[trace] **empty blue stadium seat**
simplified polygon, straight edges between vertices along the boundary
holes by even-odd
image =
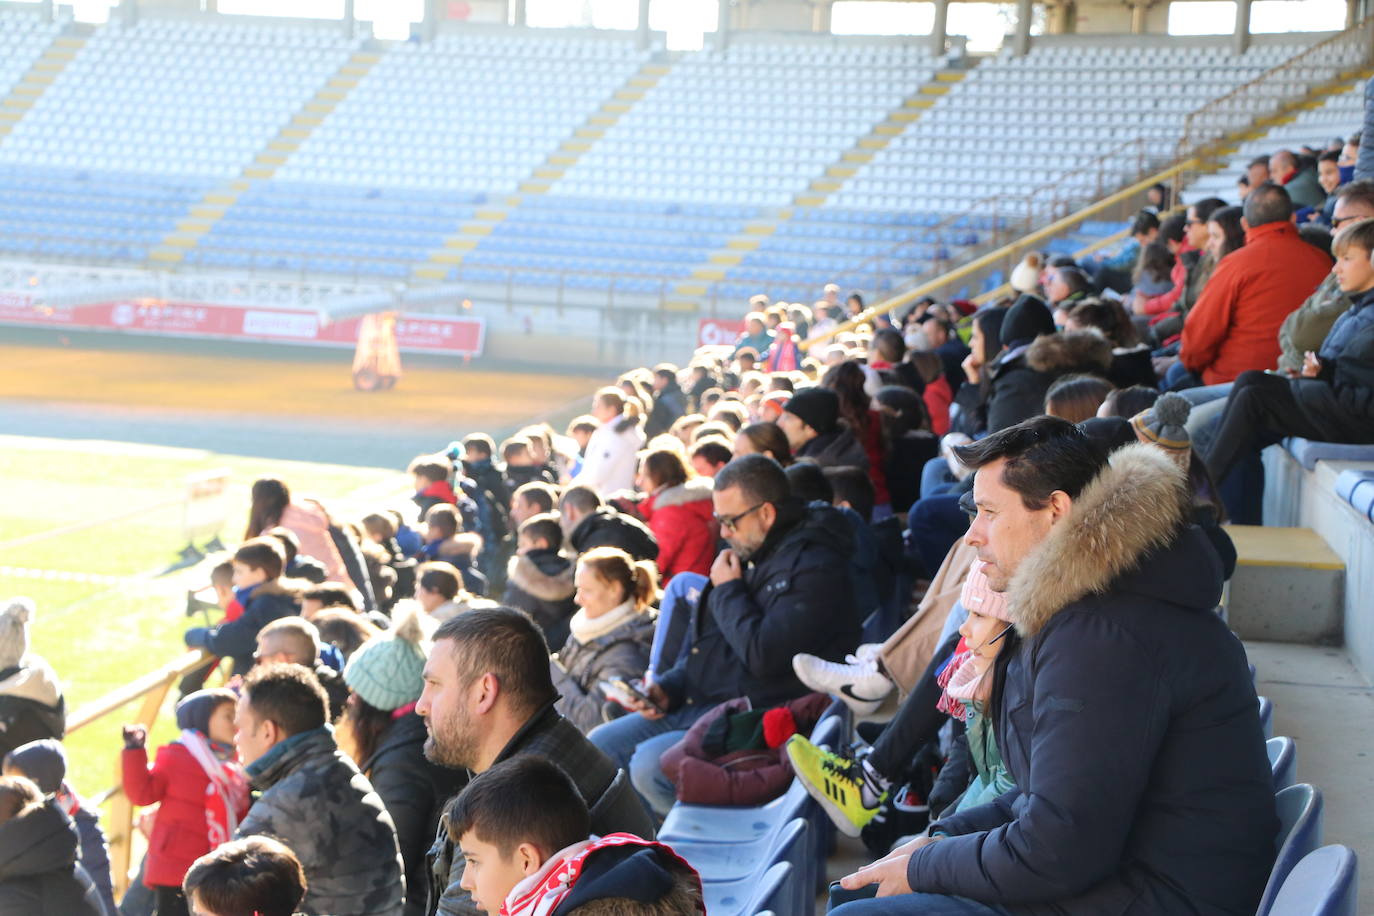
[[[789,916],[801,916],[793,903],[794,889],[796,882],[792,875],[792,866],[786,862],[779,862],[761,875],[734,882],[705,884],[704,889],[706,912],[712,916],[749,916],[766,911],[771,911]]]
[[[1357,909],[1357,858],[1352,850],[1344,846],[1332,845],[1315,850],[1302,858],[1285,879],[1269,910],[1270,916],[1355,916]]]
[[[1296,745],[1292,738],[1278,737],[1267,740],[1267,750],[1273,777],[1274,789],[1276,793],[1294,784],[1296,767]]]
[[[1321,791],[1308,784],[1295,784],[1277,793],[1276,805],[1280,826],[1275,842],[1276,858],[1256,916],[1268,916],[1279,889],[1301,859],[1316,849],[1321,842],[1323,806]]]
[[[1258,713],[1263,732],[1266,740],[1273,737],[1273,703],[1266,697],[1262,696],[1258,698]]]

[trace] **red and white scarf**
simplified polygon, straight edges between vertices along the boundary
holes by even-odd
[[[625,846],[637,846],[657,849],[664,852],[687,868],[692,868],[668,846],[624,833],[615,833],[599,838],[594,837],[563,849],[549,858],[538,872],[525,878],[513,888],[501,907],[500,916],[550,916],[571,892],[588,858],[592,853],[602,849]],[[700,913],[705,913],[704,904]]]
[[[208,777],[205,806],[208,839],[212,848],[233,839],[240,820],[249,809],[249,781],[241,768],[235,761],[223,761],[217,757],[205,736],[193,729],[184,729],[178,740],[202,768]]]

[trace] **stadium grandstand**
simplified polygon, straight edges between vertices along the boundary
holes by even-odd
[[[1337,916],[1374,910],[1357,862],[1374,851],[1367,764],[1374,744],[1374,163],[1374,9],[1354,0],[0,0],[0,774],[0,916],[492,916],[1112,913]]]

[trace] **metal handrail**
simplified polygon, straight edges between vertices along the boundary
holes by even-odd
[[[217,658],[200,650],[192,650],[175,660],[77,709],[67,720],[67,735],[107,719],[138,699],[143,701],[133,721],[151,731],[172,688],[183,678],[212,664]],[[133,806],[118,785],[96,796],[101,802],[108,800],[111,805],[108,821],[107,838],[109,846],[112,879],[116,895],[122,895],[127,890],[132,862],[133,820]]]
[[[1367,66],[1374,57],[1374,44],[1370,41],[1374,28],[1374,16],[1369,16],[1353,27],[1315,44],[1228,93],[1208,102],[1185,117],[1183,134],[1175,151],[1179,158],[1203,155],[1225,138],[1254,123],[1258,117],[1277,115],[1294,107],[1289,97],[1300,94],[1311,95],[1310,90],[1315,81],[1308,69],[1324,70],[1337,78],[1349,70]]]
[[[913,304],[918,300],[968,278],[1009,258],[1016,257],[1096,216],[1107,212],[1117,205],[1134,200],[1157,184],[1176,184],[1181,175],[1198,167],[1200,160],[1188,159],[1151,174],[1087,207],[1059,219],[1040,229],[951,270],[920,283],[911,289],[864,310],[855,317],[827,331],[808,338],[802,345],[807,348],[826,342],[838,334],[849,332],[861,325],[871,322],[873,318]]]

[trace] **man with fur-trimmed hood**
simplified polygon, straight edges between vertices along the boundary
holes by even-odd
[[[928,833],[843,880],[850,889],[878,882],[883,900],[854,902],[834,911],[845,916],[921,914],[1253,914],[1268,878],[1278,826],[1269,765],[1243,646],[1213,611],[1221,595],[1222,565],[1204,533],[1188,523],[1189,493],[1183,473],[1165,454],[1145,444],[1114,451],[1110,464],[1080,430],[1060,418],[1036,417],[955,452],[977,472],[974,495],[978,513],[965,540],[977,550],[993,590],[1005,591],[1023,646],[1007,663],[996,728],[997,743],[1017,788],[993,802],[933,823]]]
[[[567,641],[570,631],[570,620],[578,609],[574,599],[575,592],[573,563],[559,553],[564,539],[558,517],[550,512],[526,519],[519,527],[517,539],[517,555],[510,563],[506,588],[503,598],[504,605],[527,612],[541,629],[549,646],[555,651]]]

